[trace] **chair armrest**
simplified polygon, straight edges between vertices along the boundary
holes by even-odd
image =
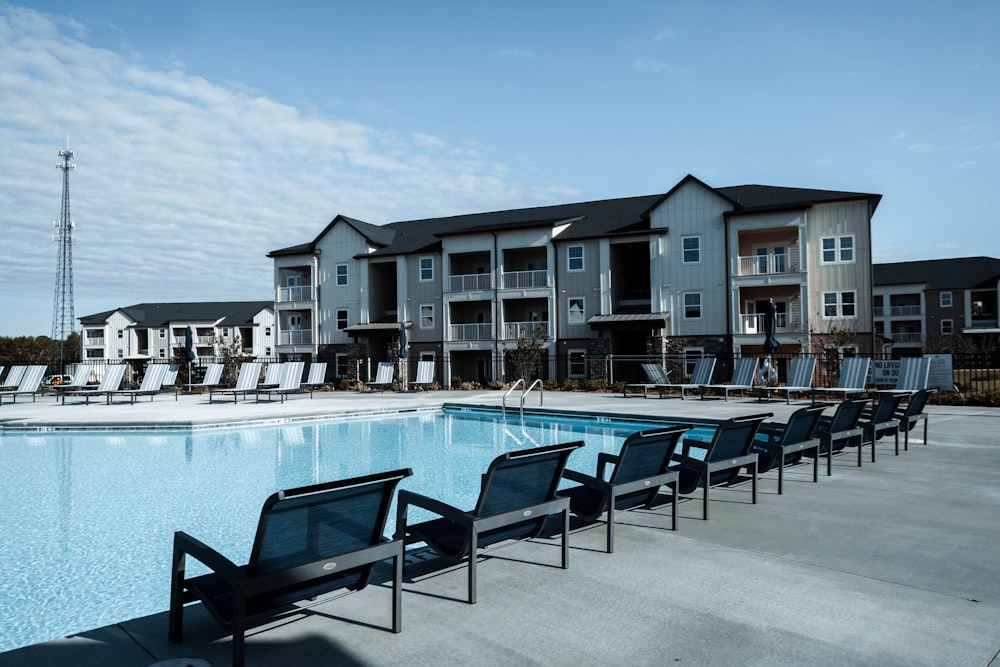
[[[229,581],[235,581],[243,577],[240,568],[224,555],[188,534],[182,531],[176,531],[174,537],[174,551],[189,555],[205,565],[213,571]]]
[[[597,478],[602,480],[605,479],[605,472],[607,464],[617,465],[621,456],[602,452],[598,454],[597,474]]]
[[[776,440],[780,440],[782,436],[784,436],[787,426],[783,424],[775,422],[768,422],[760,425],[757,432],[759,434],[768,436],[768,441],[772,442]]]
[[[397,530],[396,534],[397,538],[402,535],[401,530],[405,531],[405,522],[408,506],[412,505],[428,510],[448,519],[464,525],[472,525],[474,518],[467,512],[436,499],[404,489],[398,492],[397,501]]]
[[[606,490],[611,488],[609,484],[600,478],[584,474],[574,470],[568,469],[563,470],[563,477],[572,481],[577,482],[585,486],[599,490]]]
[[[705,467],[706,463],[704,460],[698,459],[688,456],[685,454],[675,454],[671,460],[672,463],[677,463],[691,465],[697,467]]]

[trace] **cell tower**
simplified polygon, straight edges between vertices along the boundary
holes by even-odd
[[[64,358],[63,349],[67,338],[75,329],[72,256],[73,233],[74,223],[71,219],[69,185],[69,172],[75,169],[75,165],[71,161],[75,153],[67,148],[58,152],[63,161],[55,166],[63,171],[63,189],[60,221],[52,222],[57,231],[52,240],[58,244],[57,255],[57,266],[51,339],[59,344],[59,372],[64,372]]]

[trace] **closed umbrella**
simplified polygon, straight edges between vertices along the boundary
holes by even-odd
[[[406,372],[407,366],[406,359],[408,356],[407,344],[406,325],[404,321],[400,321],[399,344],[399,355],[401,367],[400,372],[401,383],[403,391],[406,391],[407,381]]]
[[[187,360],[188,370],[188,384],[192,384],[191,369],[191,362],[197,359],[197,356],[194,349],[194,333],[192,327],[188,324],[186,331],[185,358]]]
[[[763,320],[763,326],[765,337],[763,345],[763,349],[766,355],[761,368],[760,374],[761,384],[768,384],[769,381],[777,379],[777,373],[771,363],[771,354],[779,348],[780,342],[775,338],[776,326],[776,307],[773,299],[770,299],[765,310]]]

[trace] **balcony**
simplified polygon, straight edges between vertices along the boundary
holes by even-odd
[[[307,301],[315,300],[313,286],[309,285],[302,285],[300,286],[294,286],[278,287],[276,291],[276,302],[281,303]]]
[[[888,309],[882,306],[877,306],[873,309],[875,317],[922,316],[922,309],[920,305],[910,305],[908,306],[891,306]]]
[[[793,267],[790,254],[773,254],[744,256],[738,257],[738,276],[751,276],[785,274],[795,272],[797,267]]]
[[[312,345],[312,332],[308,330],[292,330],[290,331],[280,331],[278,345]]]
[[[485,323],[451,324],[449,330],[449,340],[454,341],[473,341],[492,340],[493,336],[493,324],[489,322]]]
[[[737,333],[744,334],[763,334],[764,330],[764,314],[760,313],[740,314],[740,329]],[[776,313],[776,332],[798,332],[800,319],[798,311],[792,312]]]
[[[889,334],[894,343],[922,343],[922,333],[912,333],[908,332],[904,333],[894,333]]]
[[[87,337],[85,340],[85,346],[104,346],[105,342],[105,338],[101,338]]]
[[[547,336],[549,329],[548,323],[542,322],[507,322],[504,326],[504,334],[503,338],[507,340],[514,340],[522,338],[531,339],[537,336],[542,337]]]
[[[465,274],[449,276],[449,291],[454,292],[467,292],[491,290],[491,274],[487,273],[477,273],[475,274]]]
[[[504,272],[502,275],[502,289],[519,289],[549,287],[549,276],[547,270],[531,270],[527,271]]]

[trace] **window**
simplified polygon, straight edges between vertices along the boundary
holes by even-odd
[[[86,349],[86,358],[104,358],[104,351],[100,349]]]
[[[700,293],[686,293],[683,295],[684,299],[684,319],[700,319],[701,317],[702,306],[701,295]]]
[[[335,377],[340,378],[348,377],[349,364],[348,366],[349,356],[345,353],[335,353]]]
[[[582,349],[573,349],[568,350],[567,371],[567,376],[577,378],[586,376],[586,351]]]
[[[123,339],[124,337],[124,330],[120,329],[118,329],[117,332],[117,336],[119,339]]]
[[[696,263],[700,262],[700,236],[687,236],[682,238],[682,262],[686,264],[689,263]]]
[[[429,329],[434,327],[434,304],[424,304],[419,306],[420,329]]]
[[[344,264],[337,264],[335,267],[336,276],[335,281],[336,286],[348,286],[348,266],[345,262]]]
[[[953,334],[954,328],[952,319],[941,319],[941,335],[949,335]]]
[[[939,303],[941,308],[948,308],[952,307],[953,302],[952,297],[952,292],[941,292],[939,295]]]
[[[832,263],[852,263],[855,261],[854,250],[854,235],[846,235],[838,237],[826,237],[821,239],[821,260],[823,264]]]
[[[271,327],[265,327],[264,334],[265,336],[270,337],[271,335]]]
[[[300,330],[302,323],[302,315],[289,315],[288,320],[288,328],[291,330]]]
[[[159,338],[162,339],[166,338],[166,329],[162,328],[160,329],[159,330]]]
[[[434,268],[433,257],[423,257],[419,259],[419,279],[421,282],[432,281],[434,278]]]
[[[853,291],[845,291],[841,292],[823,292],[823,318],[854,318],[857,316],[856,307],[856,293]]]
[[[121,359],[122,358],[124,357],[124,352],[122,349],[118,349],[117,352],[117,357]]]
[[[567,271],[578,272],[584,270],[584,250],[583,246],[577,245],[567,247]]]
[[[568,299],[568,317],[567,322],[570,324],[585,324],[585,312],[584,307],[585,301],[583,297],[573,297]]]
[[[336,309],[336,326],[337,330],[342,330],[347,327],[348,313],[348,309]]]
[[[158,350],[159,356],[159,358],[164,359],[166,356],[166,350],[162,348]]]

